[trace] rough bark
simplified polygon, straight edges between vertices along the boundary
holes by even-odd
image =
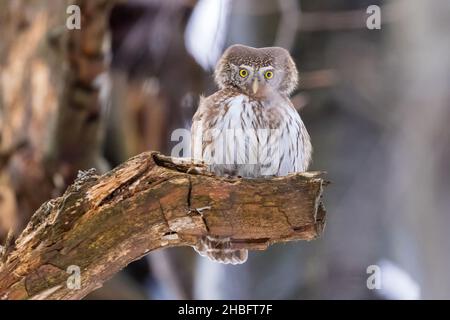
[[[80,172],[76,180],[61,197],[46,202],[36,211],[27,227],[16,241],[15,247],[0,270],[0,298],[5,299],[79,299],[99,287],[109,278],[128,264],[153,250],[174,246],[194,246],[199,236],[207,234],[230,237],[234,247],[255,250],[263,250],[272,243],[296,240],[313,240],[322,233],[325,222],[325,211],[321,203],[322,189],[324,182],[319,173],[302,173],[268,179],[221,178],[206,172],[203,165],[169,158],[153,152],[138,155],[111,171],[101,176],[96,175],[94,170]],[[68,289],[66,282],[70,275],[66,271],[73,264],[81,269],[81,289]]]

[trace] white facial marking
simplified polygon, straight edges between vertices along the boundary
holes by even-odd
[[[248,71],[253,72],[254,70],[254,68],[250,66],[243,64],[238,67],[242,68],[248,70]]]
[[[261,67],[259,70],[262,72],[268,71],[270,70],[274,70],[274,67],[270,66],[266,66],[268,67]]]

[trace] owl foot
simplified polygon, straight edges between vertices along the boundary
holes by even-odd
[[[248,249],[232,249],[231,239],[227,237],[217,237],[208,235],[200,238],[196,245],[193,249],[202,256],[207,257],[211,260],[215,262],[226,264],[230,264],[235,265],[245,263],[248,257]]]

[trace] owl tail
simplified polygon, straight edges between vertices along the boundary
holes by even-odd
[[[194,249],[202,256],[207,257],[213,261],[225,264],[241,264],[247,261],[248,253],[248,249],[231,249],[231,243],[229,238],[207,236],[203,236],[198,242]]]

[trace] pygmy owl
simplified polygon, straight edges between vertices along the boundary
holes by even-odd
[[[312,148],[309,135],[298,113],[288,97],[297,86],[298,74],[295,64],[288,51],[278,47],[256,48],[240,45],[233,45],[225,51],[218,63],[215,72],[215,81],[220,90],[206,98],[201,98],[198,109],[194,115],[191,131],[192,157],[204,161],[215,174],[237,176],[252,178],[271,176],[283,176],[290,173],[306,171],[311,159]],[[244,263],[247,259],[248,253],[246,249],[233,249],[230,238],[210,235],[200,239],[195,248],[198,253],[218,262],[236,264]]]

